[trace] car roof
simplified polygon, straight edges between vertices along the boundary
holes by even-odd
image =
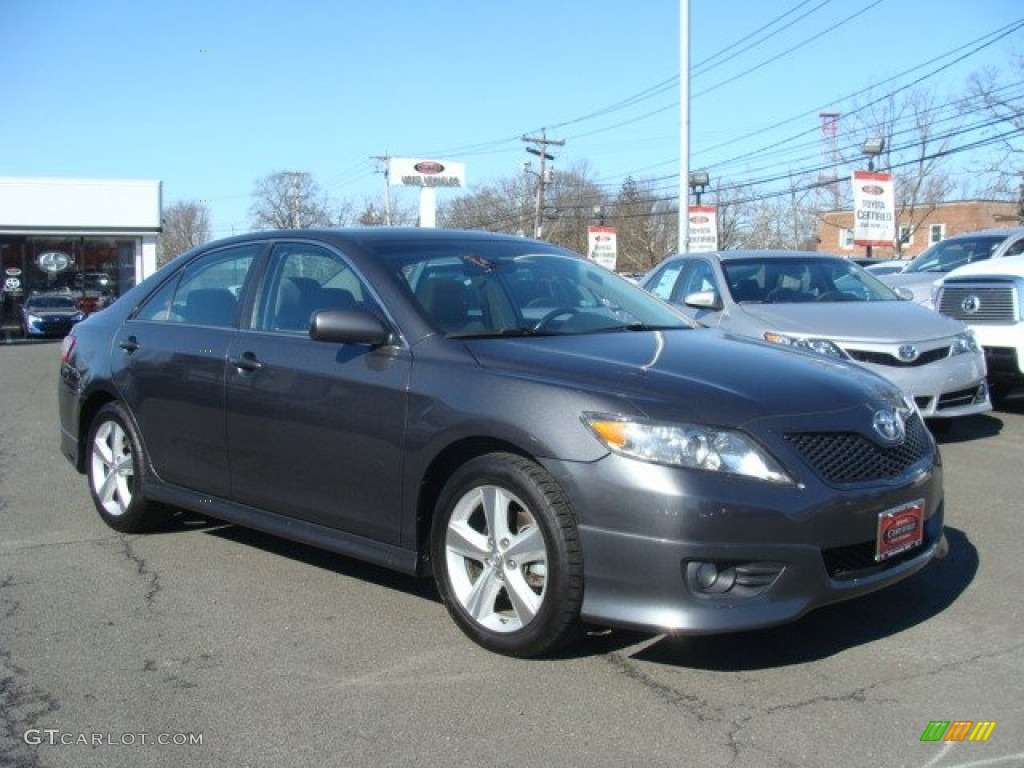
[[[258,240],[297,239],[308,238],[321,239],[337,242],[347,242],[355,244],[385,241],[392,242],[409,242],[440,241],[456,239],[463,240],[473,240],[486,239],[490,240],[525,241],[530,239],[514,235],[477,230],[413,227],[342,227],[338,228],[315,228],[276,230],[260,230],[204,244],[204,248],[209,246]]]
[[[941,242],[978,236],[1002,236],[1009,237],[1024,233],[1024,226],[1016,227],[990,228],[960,233],[945,238]]]
[[[733,250],[677,254],[679,258],[694,256],[712,256],[724,262],[751,259],[819,258],[828,259],[839,259],[845,261],[852,261],[836,254],[822,251],[759,249],[737,249]]]

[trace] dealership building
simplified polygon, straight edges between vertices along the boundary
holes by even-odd
[[[32,292],[65,291],[98,293],[104,300],[116,297],[156,270],[157,238],[161,228],[161,182],[153,180],[118,180],[0,177],[0,265],[3,277],[4,319],[9,320],[17,311],[16,307]]]

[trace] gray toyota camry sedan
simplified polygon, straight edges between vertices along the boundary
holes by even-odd
[[[636,285],[569,251],[541,242],[489,233],[375,228],[265,232],[215,242],[187,252],[74,329],[64,343],[59,388],[62,451],[86,480],[100,518],[119,532],[157,529],[182,510],[261,530],[418,576],[433,576],[450,615],[467,636],[490,650],[519,657],[548,654],[576,638],[585,623],[657,632],[720,633],[788,622],[819,606],[871,592],[909,576],[944,552],[942,471],[938,451],[914,406],[887,380],[839,360],[700,329]]]

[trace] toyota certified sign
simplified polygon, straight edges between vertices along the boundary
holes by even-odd
[[[860,246],[892,246],[895,236],[895,225],[896,219],[894,193],[891,174],[856,170],[853,174],[854,208],[854,244]]]
[[[717,211],[716,206],[701,206],[692,205],[689,206],[687,252],[706,252],[718,250]]]

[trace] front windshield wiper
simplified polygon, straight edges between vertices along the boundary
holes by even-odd
[[[605,328],[596,329],[594,332],[604,333],[630,331],[634,332],[647,331],[678,330],[688,330],[692,326],[686,325],[647,324],[639,321],[635,321]]]
[[[451,333],[447,334],[447,338],[460,339],[511,338],[518,337],[538,336],[547,335],[554,335],[547,332],[539,332],[532,328],[529,327],[525,328],[502,328]]]

